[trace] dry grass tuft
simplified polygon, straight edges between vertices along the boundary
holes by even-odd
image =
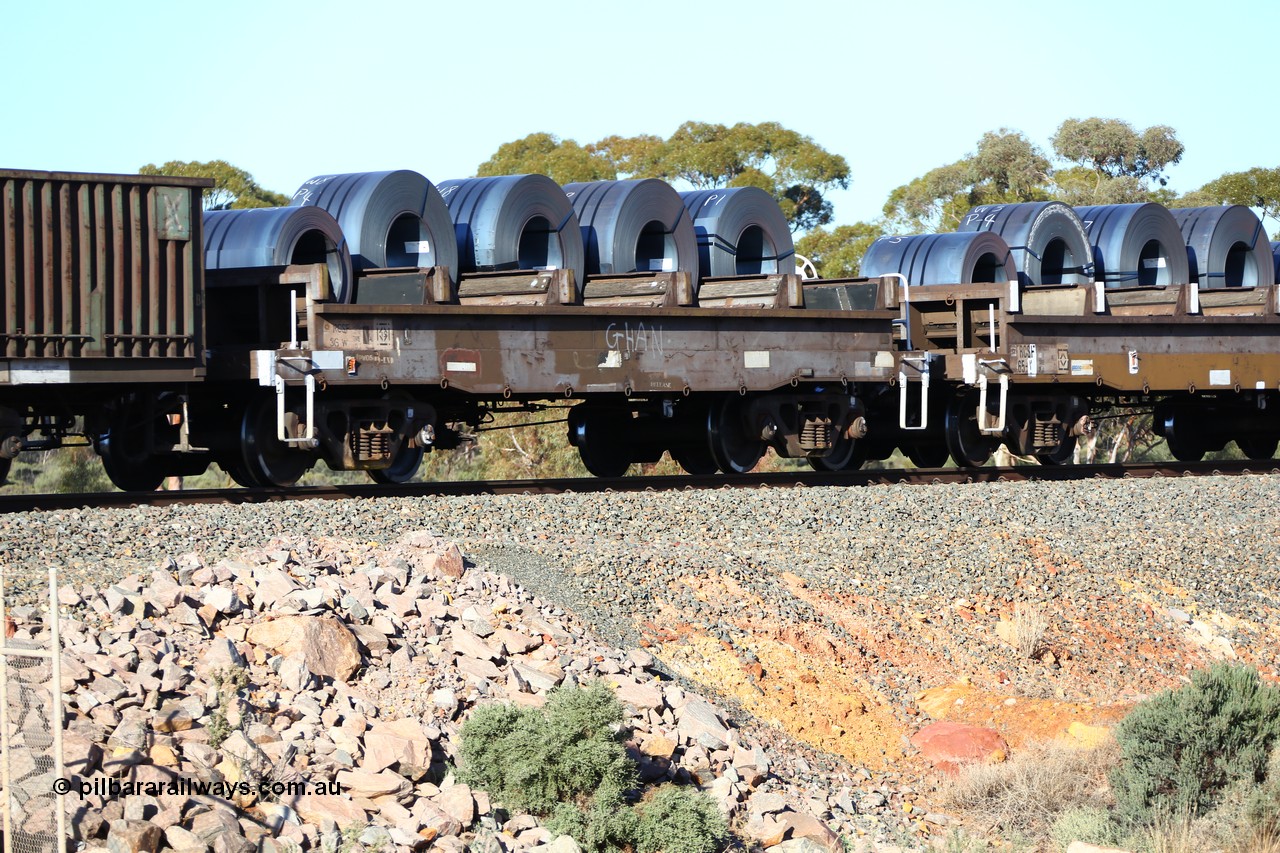
[[[1027,602],[1017,602],[1014,609],[1013,618],[1014,646],[1025,659],[1034,656],[1041,648],[1044,636],[1048,626],[1048,621],[1043,611],[1035,605]]]
[[[1106,805],[1106,774],[1116,761],[1116,746],[1112,742],[1092,750],[1081,750],[1059,743],[1036,746],[1016,753],[1006,763],[968,766],[942,793],[948,807],[992,829],[999,828],[1002,832],[1044,838],[1057,816],[1069,809]]]

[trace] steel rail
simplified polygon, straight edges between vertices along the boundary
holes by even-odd
[[[18,495],[0,495],[0,514],[90,508],[160,507],[201,504],[246,504],[293,500],[334,500],[363,498],[530,494],[534,495],[734,488],[784,488],[838,486],[916,485],[1228,475],[1280,475],[1280,460],[1114,464],[923,469],[870,469],[847,472],[798,471],[724,476],[661,475],[612,478],[575,478],[411,483],[396,485],[373,484],[246,489],[240,488],[209,490]]]

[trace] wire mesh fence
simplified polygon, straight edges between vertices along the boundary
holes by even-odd
[[[0,645],[0,783],[0,809],[3,813],[3,853],[60,853],[67,848],[62,794],[55,783],[63,777],[61,734],[60,646],[57,620],[56,573],[50,569],[49,608],[42,614],[16,614],[25,618],[13,619],[5,602],[3,572],[0,572],[0,619],[5,629]]]

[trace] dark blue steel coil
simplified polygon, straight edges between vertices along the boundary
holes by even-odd
[[[353,278],[351,257],[339,223],[326,211],[316,206],[208,211],[203,214],[205,264],[207,269],[225,269],[323,263],[327,265],[334,301],[346,303],[350,300]]]
[[[794,244],[787,221],[774,197],[757,187],[687,191],[680,195],[692,218],[698,243],[700,274],[702,278],[795,272]]]
[[[871,277],[895,273],[904,275],[910,285],[982,283],[1004,283],[1017,279],[1018,273],[1008,246],[1003,238],[991,231],[881,237],[875,241],[865,254],[861,264],[861,275]]]
[[[663,181],[651,179],[567,184],[564,188],[580,223],[584,244],[587,275],[661,271],[688,271],[697,282],[699,268],[698,245],[692,220],[679,193]]]
[[[1108,288],[1123,288],[1157,286],[1188,283],[1189,275],[1185,246],[1177,222],[1164,206],[1153,203],[1077,207],[1076,212],[1084,224],[1093,250],[1096,280],[1103,281]]]
[[[439,190],[446,203],[453,222],[459,258],[459,272],[562,268],[572,270],[579,283],[584,278],[584,249],[578,221],[562,188],[545,175],[531,174],[454,180],[439,183]]]
[[[1274,277],[1275,281],[1280,281],[1280,242],[1271,242],[1271,247],[1274,263]]]
[[[457,280],[457,247],[449,212],[439,193],[427,178],[412,170],[323,175],[309,179],[294,193],[291,204],[295,206],[314,206],[325,209],[336,218],[347,238],[355,269],[402,267],[446,267],[452,280]]]
[[[1082,222],[1071,207],[1061,202],[1035,202],[975,207],[964,217],[957,231],[962,232],[988,231],[1000,235],[1009,246],[1022,286],[1067,284],[1087,284],[1093,280],[1093,262],[1092,251]]]
[[[1202,289],[1267,286],[1275,282],[1274,260],[1267,235],[1257,215],[1249,207],[1235,205],[1176,209],[1170,211],[1179,226],[1187,248],[1189,276]]]

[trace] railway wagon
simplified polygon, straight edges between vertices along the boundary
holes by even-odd
[[[871,247],[863,269],[894,274],[900,286],[889,300],[902,314],[896,354],[913,414],[879,433],[890,447],[895,440],[925,464],[941,463],[949,454],[961,466],[981,466],[1000,444],[1050,465],[1070,461],[1078,437],[1091,433],[1098,410],[1116,406],[1152,413],[1155,432],[1164,437],[1174,458],[1192,462],[1232,441],[1251,459],[1272,459],[1280,437],[1280,295],[1266,233],[1252,211],[1231,207],[1167,210],[1156,204],[1077,208],[1051,202],[977,208],[968,215],[963,232],[884,239]]]
[[[113,424],[128,432],[146,432],[151,420],[129,421],[136,413],[154,405],[180,414],[180,400],[203,381],[206,367],[201,192],[213,182],[201,179],[73,174],[0,170],[0,203],[3,225],[0,248],[0,481],[8,472],[13,458],[22,450],[54,447],[77,431],[105,437]],[[112,443],[102,440],[98,445],[109,474],[127,478],[127,465]],[[176,428],[171,447],[184,450],[185,430]]]
[[[573,214],[530,215],[504,231],[509,262],[448,266],[438,214],[412,205],[381,210],[382,232],[362,221],[354,253],[346,243],[349,211],[231,211],[198,216],[201,181],[0,171],[6,187],[6,215],[0,403],[5,419],[4,459],[81,436],[96,446],[114,484],[125,489],[154,489],[167,475],[196,473],[215,461],[243,485],[287,486],[318,461],[390,483],[411,478],[426,451],[456,446],[463,433],[503,410],[569,405],[568,432],[590,472],[608,476],[668,451],[690,472],[746,471],[769,446],[786,456],[821,459],[848,448],[867,431],[862,398],[894,376],[893,318],[883,281],[805,282],[777,260],[789,253],[790,234],[715,210],[716,234],[699,234],[715,253],[753,245],[745,275],[704,277],[665,253],[692,240],[675,235],[695,214],[636,221],[629,261],[591,272],[571,262],[579,227]],[[117,199],[122,215],[74,216],[79,198]],[[323,176],[306,184],[305,208],[344,176]],[[475,223],[458,227],[460,255],[484,235]],[[715,195],[695,201],[700,207],[725,201]],[[268,245],[236,244],[236,233]],[[552,205],[570,203],[558,186]],[[92,304],[111,306],[101,321]],[[409,266],[385,266],[393,255]]]

